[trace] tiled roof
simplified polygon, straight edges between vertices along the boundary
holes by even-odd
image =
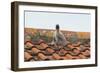
[[[28,41],[24,43],[24,48],[25,46],[24,53],[24,60],[27,61],[38,61],[53,60],[65,60],[80,59],[86,59],[90,58],[90,48],[89,44],[82,44],[79,42],[75,44],[71,44],[71,43],[67,45],[62,48],[59,49],[54,47],[53,45],[49,45],[42,40],[40,41],[38,42],[40,43],[35,43]]]

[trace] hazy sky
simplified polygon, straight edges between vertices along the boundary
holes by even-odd
[[[31,12],[29,11],[25,11],[25,27],[35,28],[48,29],[55,29],[56,24],[59,24],[60,25],[60,29],[62,30],[77,31],[86,32],[90,32],[90,28],[91,22],[90,24],[91,20],[91,15],[89,14],[84,14],[80,13],[82,14],[76,13],[58,13],[44,12],[38,12],[34,11],[36,12],[32,11]]]

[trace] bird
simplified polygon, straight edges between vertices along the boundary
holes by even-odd
[[[66,44],[67,46],[67,41],[64,35],[60,30],[60,28],[59,24],[56,24],[56,30],[53,35],[53,39],[51,43],[53,45],[58,48],[60,47],[60,48],[65,46]]]

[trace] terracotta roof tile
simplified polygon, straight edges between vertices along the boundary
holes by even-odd
[[[87,57],[82,54],[81,52],[78,56],[81,58],[79,59],[86,59]]]
[[[38,45],[36,45],[34,46],[41,50],[45,50],[47,48],[42,47],[44,46]]]
[[[47,48],[49,46],[47,44],[43,43],[40,44],[40,45],[42,48],[43,49]]]
[[[56,60],[61,60],[62,58],[56,53],[55,53],[51,56]]]
[[[84,46],[84,45],[79,43],[75,44],[71,44],[71,43],[67,45],[62,48],[56,48],[55,46],[49,45],[44,42],[43,43],[43,39],[39,44],[35,44],[31,42],[29,42],[29,41],[25,43],[25,50],[24,55],[25,61],[37,61],[52,60],[62,60],[77,59],[85,59],[90,58],[90,47],[88,46]]]
[[[38,53],[37,57],[38,55],[38,59],[39,58],[42,60],[49,60],[49,58],[42,53]]]
[[[80,59],[80,57],[78,56],[74,56],[73,59]]]
[[[68,48],[73,49],[75,47],[71,44],[67,45]]]
[[[34,47],[31,49],[33,54],[36,54],[40,52],[40,50],[35,47]]]
[[[74,47],[79,47],[81,44],[81,42],[79,42],[72,44]]]
[[[89,57],[90,55],[90,50],[86,50],[83,52],[81,52],[84,56]]]
[[[57,46],[51,45],[48,43],[47,43],[45,39],[41,37],[42,38],[36,39],[34,40],[33,38],[32,40],[30,35],[35,36],[38,31],[42,37],[43,36],[47,34],[47,33],[51,31],[54,32],[54,30],[45,30],[44,32],[44,29],[42,30],[31,29],[33,30],[29,29],[31,28],[27,29],[25,27],[25,36],[24,43],[25,41],[24,46],[24,60],[27,61],[37,61],[52,60],[65,60],[80,59],[86,59],[91,57],[90,55],[91,53],[90,42],[89,38],[85,40],[80,41],[79,38],[76,42],[70,41],[70,37],[75,36],[73,35],[77,34],[77,32],[67,31],[69,32],[65,31],[63,31],[64,34],[67,39],[68,42],[66,46],[62,47],[62,46],[55,47]],[[66,35],[66,32],[68,33]],[[73,40],[72,38],[71,40]],[[52,38],[52,35],[51,36]]]
[[[24,46],[24,48],[29,49],[34,46],[31,42],[27,41]]]
[[[62,59],[65,60],[70,59],[65,56],[63,56]]]
[[[53,56],[47,56],[50,60],[54,60]]]
[[[63,56],[67,53],[69,52],[64,49],[60,49],[58,54],[61,56]]]
[[[53,54],[55,52],[52,48],[48,47],[46,50],[47,53],[49,54]]]
[[[28,52],[24,52],[24,57],[25,61],[29,61],[33,58]]]
[[[34,60],[36,61],[40,61],[40,58],[36,56],[34,56]]]
[[[33,55],[33,52],[30,50],[26,50],[23,52],[26,52],[30,54],[31,55]]]
[[[75,47],[72,51],[73,53],[78,54],[80,53],[80,50],[76,48]]]
[[[69,54],[66,54],[66,57],[69,59],[73,59],[74,58],[71,54],[67,53]]]

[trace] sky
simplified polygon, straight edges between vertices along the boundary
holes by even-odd
[[[59,24],[60,28],[60,30],[76,31],[85,32],[90,32],[91,22],[91,15],[90,14],[78,13],[69,13],[65,12],[67,13],[52,12],[46,12],[32,11],[25,11],[24,16],[25,14],[25,21],[24,19],[25,25],[25,27],[28,28],[33,28],[48,29],[55,29],[56,24]]]

